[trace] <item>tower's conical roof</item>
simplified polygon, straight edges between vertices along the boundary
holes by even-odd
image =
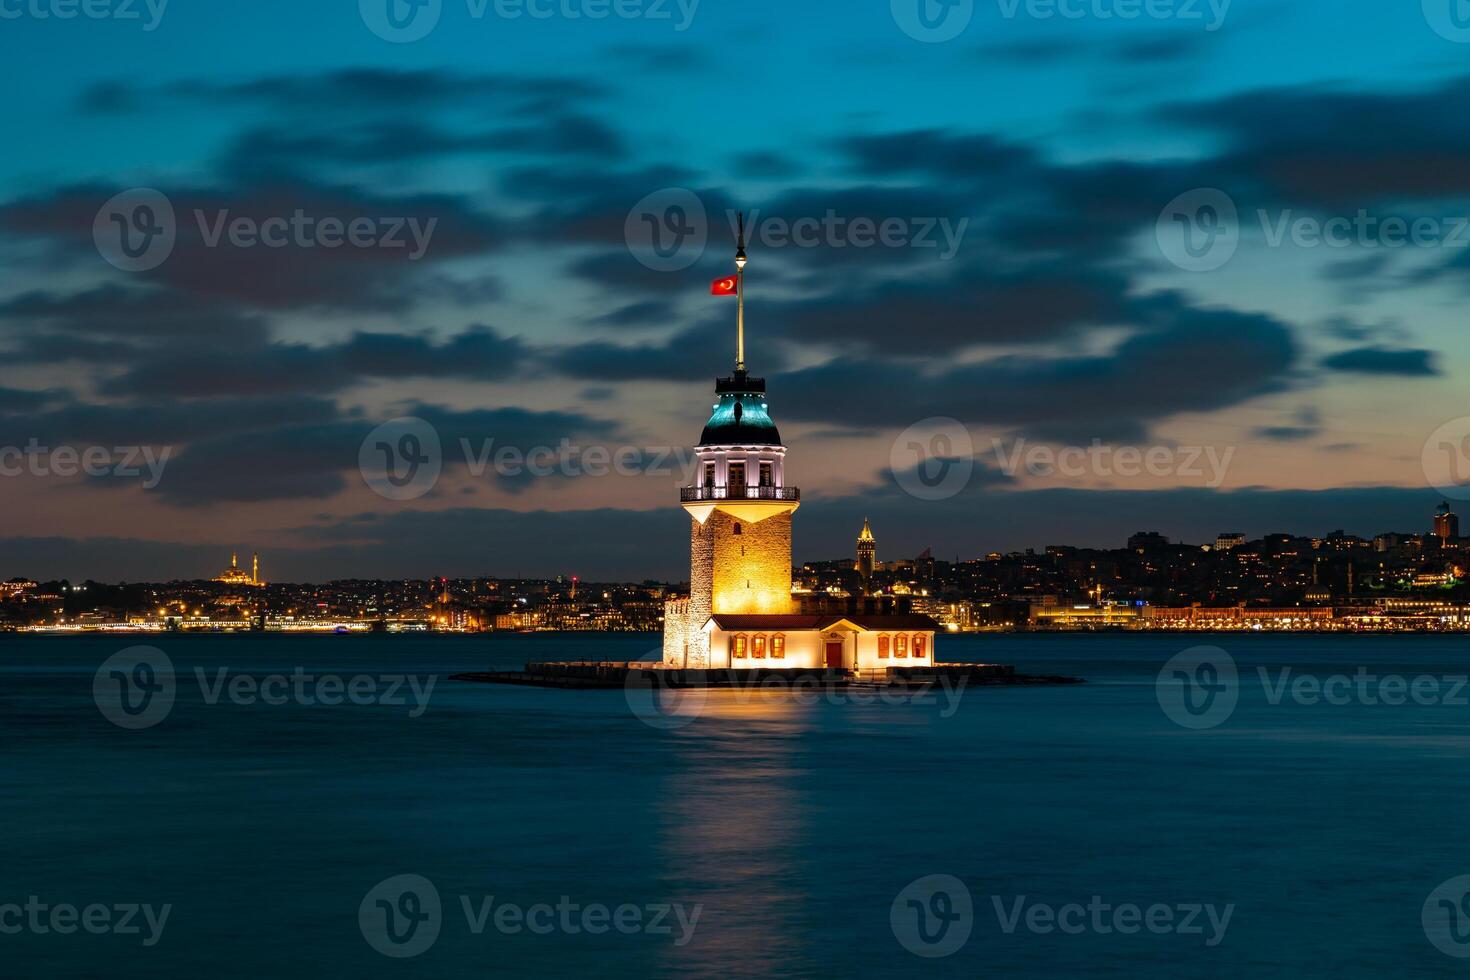
[[[717,402],[700,438],[699,445],[782,445],[779,432],[767,410],[764,379],[750,377],[745,371],[738,371],[731,377],[718,379],[716,383]]]
[[[874,542],[875,540],[868,518],[865,517],[863,527],[858,538],[859,542]]]

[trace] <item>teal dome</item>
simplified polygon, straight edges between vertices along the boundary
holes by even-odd
[[[747,377],[744,372],[737,372],[734,377],[718,379],[716,384],[717,402],[710,418],[703,430],[699,445],[782,445],[778,429],[768,414],[764,379]]]

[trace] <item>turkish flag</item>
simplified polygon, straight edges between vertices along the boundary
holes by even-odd
[[[711,295],[723,296],[732,295],[736,295],[738,290],[738,281],[736,276],[731,276],[715,280],[711,286]]]

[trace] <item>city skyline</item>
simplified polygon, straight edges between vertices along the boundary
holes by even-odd
[[[1426,473],[1426,453],[1470,445],[1459,321],[1466,281],[1460,217],[1470,212],[1462,171],[1470,127],[1454,108],[1469,82],[1448,28],[1415,9],[1240,2],[1206,9],[1206,18],[1049,18],[980,5],[963,31],[941,42],[891,14],[825,2],[782,13],[790,30],[747,8],[668,7],[672,19],[475,16],[452,4],[425,37],[404,44],[353,10],[293,10],[285,44],[278,14],[169,6],[155,24],[25,17],[5,22],[15,68],[36,84],[14,118],[22,139],[0,164],[0,248],[18,274],[0,296],[2,450],[43,447],[44,474],[28,456],[0,455],[9,521],[0,531],[0,574],[132,581],[215,568],[234,542],[252,542],[280,580],[578,571],[591,578],[676,578],[685,560],[667,493],[690,480],[677,454],[708,395],[696,379],[728,371],[727,307],[705,287],[725,271],[740,208],[768,274],[750,308],[789,443],[801,449],[792,484],[823,487],[794,542],[798,554],[837,554],[866,515],[896,549],[982,554],[1066,541],[1099,547],[1141,526],[1200,541],[1227,527],[1247,532],[1411,529],[1447,491]],[[364,482],[359,451],[380,422],[422,418],[442,442],[441,473],[420,497],[389,499]],[[958,442],[969,471],[955,492],[937,499],[909,478]],[[492,448],[557,450],[580,449],[546,476],[482,463]],[[141,235],[167,209],[167,255],[130,257],[118,231]],[[587,476],[587,450],[639,458],[626,475]],[[761,123],[734,125],[712,107],[734,104]],[[910,452],[911,426],[935,452]],[[1294,44],[1327,29],[1332,45]]]

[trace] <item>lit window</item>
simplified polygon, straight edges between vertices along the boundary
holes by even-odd
[[[913,651],[913,656],[920,659],[924,658],[926,654],[927,637],[923,635],[916,635],[914,638]]]
[[[785,639],[784,634],[775,634],[771,639],[771,657],[774,659],[784,658],[784,651]]]
[[[890,638],[886,635],[880,635],[878,638],[878,657],[884,659],[889,658],[889,650]]]
[[[766,656],[766,643],[767,637],[764,635],[758,635],[753,638],[752,653],[753,658],[764,659]]]
[[[898,634],[895,638],[895,645],[894,656],[897,658],[907,657],[908,636],[904,634]]]
[[[744,635],[738,635],[732,639],[732,649],[733,657],[741,659],[745,658],[747,654],[747,637]]]

